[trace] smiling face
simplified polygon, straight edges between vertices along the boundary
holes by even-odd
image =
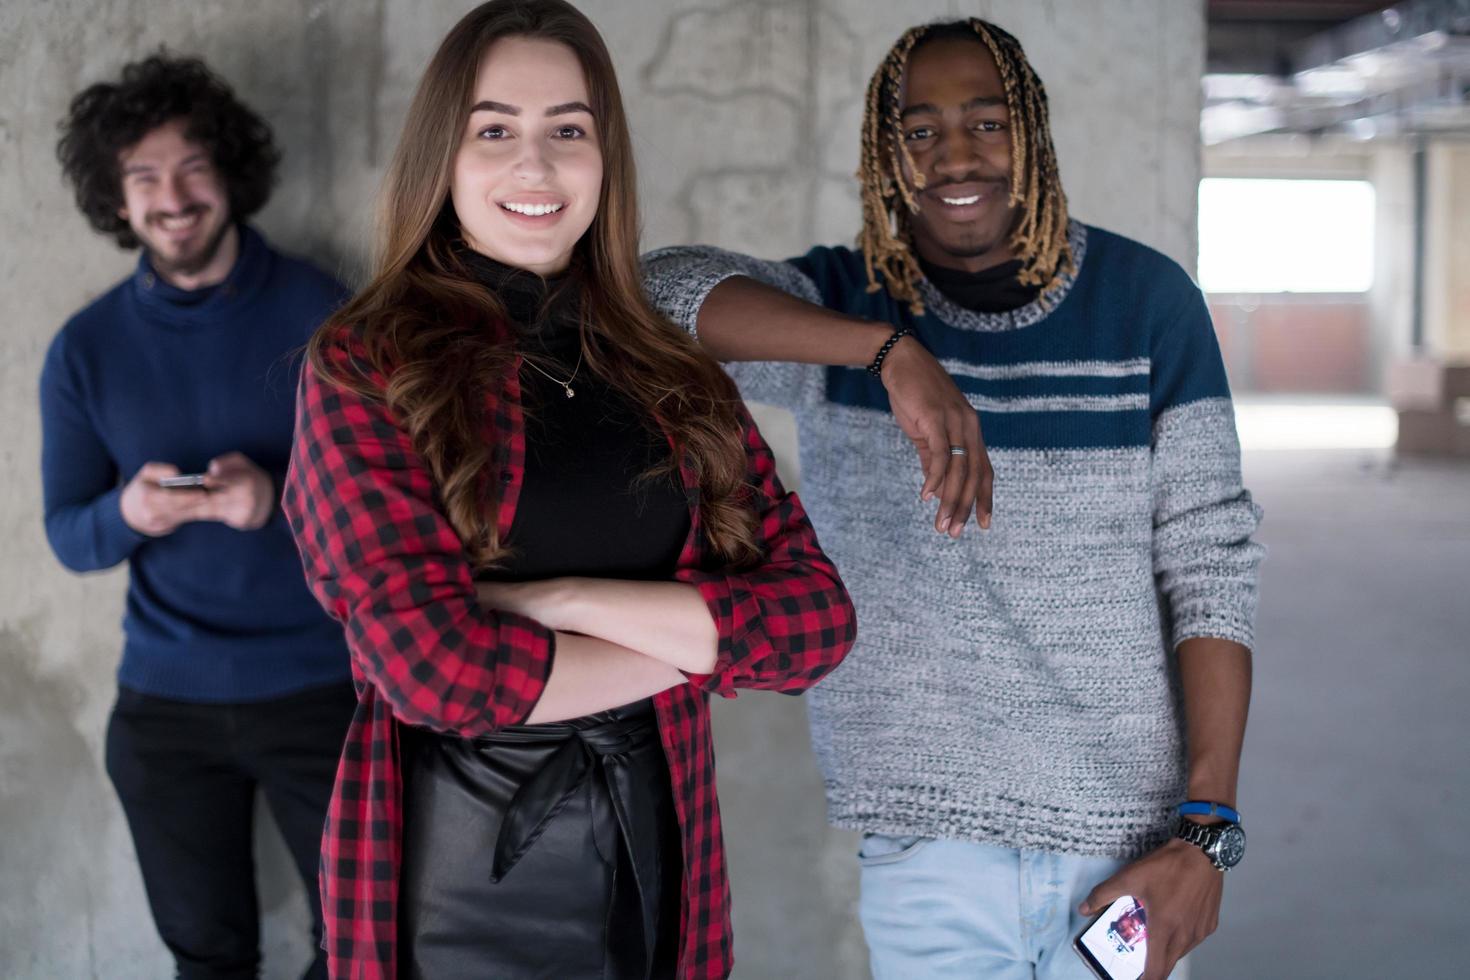
[[[466,244],[496,261],[545,276],[565,270],[574,248],[597,214],[601,195],[603,162],[585,74],[573,50],[560,42],[510,36],[493,43],[481,58],[468,120],[453,165],[450,195]]]
[[[947,37],[922,44],[909,58],[900,95],[901,133],[913,162],[913,172],[906,167],[904,175],[912,188],[915,170],[924,177],[924,188],[916,192],[919,213],[909,215],[915,247],[922,258],[937,265],[976,272],[1012,258],[1008,240],[1019,215],[1009,202],[1012,171],[1010,115],[1000,74],[989,51],[981,41]]]
[[[146,248],[155,271],[168,280],[189,289],[223,279],[233,264],[234,248],[224,247],[234,242],[227,187],[207,148],[189,138],[184,119],[176,119],[158,126],[118,155],[124,206],[118,212]]]

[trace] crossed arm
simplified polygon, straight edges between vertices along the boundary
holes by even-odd
[[[477,595],[498,610],[532,617],[558,631],[557,637],[594,638],[667,665],[701,689],[732,698],[739,687],[797,693],[819,681],[848,653],[857,633],[852,604],[833,564],[820,549],[800,501],[781,486],[771,451],[746,413],[742,411],[748,471],[754,492],[755,528],[763,557],[750,568],[728,568],[716,563],[678,569],[672,582],[636,582],[568,577],[539,583],[477,585]],[[553,679],[532,720],[543,720],[584,703],[576,699],[563,708],[554,664]]]
[[[569,577],[529,583],[477,583],[476,596],[484,607],[524,615],[556,631],[556,654],[541,697],[526,720],[531,723],[565,720],[628,703],[686,682],[685,672],[705,674],[714,670],[719,638],[714,619],[695,586],[677,582],[649,582]]]

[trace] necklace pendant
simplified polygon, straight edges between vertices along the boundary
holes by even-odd
[[[576,396],[573,388],[569,385],[564,385],[566,397],[570,399]]]

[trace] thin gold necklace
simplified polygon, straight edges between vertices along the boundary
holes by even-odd
[[[561,380],[543,369],[530,360],[523,358],[524,363],[563,388],[568,399],[575,397],[575,392],[570,383],[576,378],[582,363],[583,353],[580,349],[577,363],[572,373],[566,381]]]

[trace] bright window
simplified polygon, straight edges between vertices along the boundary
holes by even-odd
[[[1374,189],[1368,181],[1335,180],[1205,178],[1201,181],[1199,197],[1199,280],[1208,293],[1365,292],[1372,286],[1374,238]]]

